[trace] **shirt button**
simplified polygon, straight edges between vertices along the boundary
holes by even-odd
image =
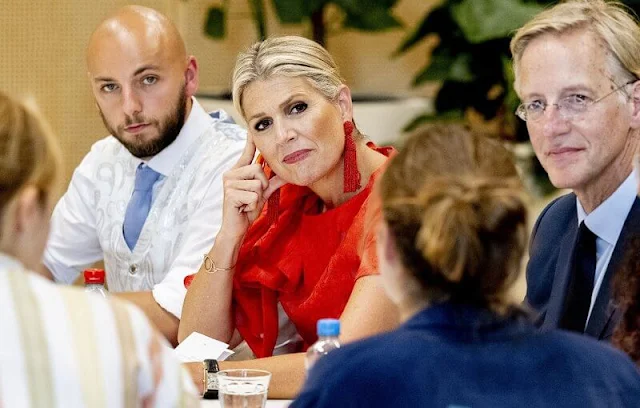
[[[136,264],[132,264],[131,266],[130,264],[129,270],[130,274],[134,275],[137,271],[137,266]]]

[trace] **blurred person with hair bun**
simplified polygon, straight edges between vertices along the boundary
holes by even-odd
[[[291,407],[370,406],[415,407],[495,407],[534,406],[635,407],[640,399],[640,375],[628,358],[619,351],[586,337],[563,331],[539,332],[526,311],[510,300],[509,290],[517,278],[527,239],[527,213],[522,186],[509,152],[496,141],[474,135],[461,125],[433,125],[416,132],[392,160],[377,186],[383,214],[377,233],[377,250],[382,282],[388,296],[398,307],[403,324],[398,330],[347,345],[319,360],[311,371],[305,387]]]

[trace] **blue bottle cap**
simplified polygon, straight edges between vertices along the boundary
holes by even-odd
[[[318,320],[317,325],[317,332],[318,336],[338,336],[340,333],[340,321],[337,319],[332,319],[328,318],[326,319],[322,319]]]

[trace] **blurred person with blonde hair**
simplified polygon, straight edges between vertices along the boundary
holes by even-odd
[[[211,246],[220,227],[222,215],[222,174],[232,166],[239,157],[246,140],[246,130],[228,121],[228,115],[221,110],[208,114],[194,97],[199,83],[196,58],[188,54],[181,35],[169,19],[155,10],[139,6],[126,6],[118,10],[99,24],[89,39],[86,54],[88,77],[98,111],[110,135],[96,142],[75,171],[69,186],[53,213],[51,234],[44,257],[45,273],[59,282],[71,283],[85,267],[103,260],[106,271],[106,281],[110,292],[139,306],[170,341],[176,345],[179,320],[186,291],[183,279],[200,265],[203,255]]]
[[[173,354],[173,350],[139,310],[118,299],[109,300],[86,293],[79,289],[56,286],[33,271],[40,267],[49,229],[49,218],[58,190],[61,167],[59,151],[49,128],[36,112],[0,93],[0,406],[15,408],[22,407],[154,407],[197,406],[194,385]]]
[[[382,175],[376,190],[382,202],[382,220],[378,229],[377,250],[383,288],[398,307],[403,324],[397,330],[347,345],[320,359],[313,368],[303,389],[291,407],[506,407],[525,406],[548,407],[636,407],[640,398],[640,373],[623,353],[592,339],[561,331],[539,332],[523,309],[512,301],[509,291],[520,273],[520,263],[527,243],[526,208],[523,188],[509,152],[498,142],[471,133],[461,125],[433,125],[419,130],[409,138]]]

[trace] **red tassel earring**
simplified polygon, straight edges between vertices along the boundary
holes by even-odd
[[[280,190],[278,189],[270,196],[267,202],[267,220],[270,225],[276,222],[278,218],[279,214]],[[266,162],[262,156],[259,156],[258,162],[262,165],[262,167],[265,172],[268,179],[269,179],[275,175],[273,171],[266,163]]]
[[[356,154],[356,145],[353,136],[354,125],[352,121],[345,121],[343,125],[345,134],[344,157],[344,185],[343,192],[354,192],[361,188],[360,182],[361,176],[358,170]]]

